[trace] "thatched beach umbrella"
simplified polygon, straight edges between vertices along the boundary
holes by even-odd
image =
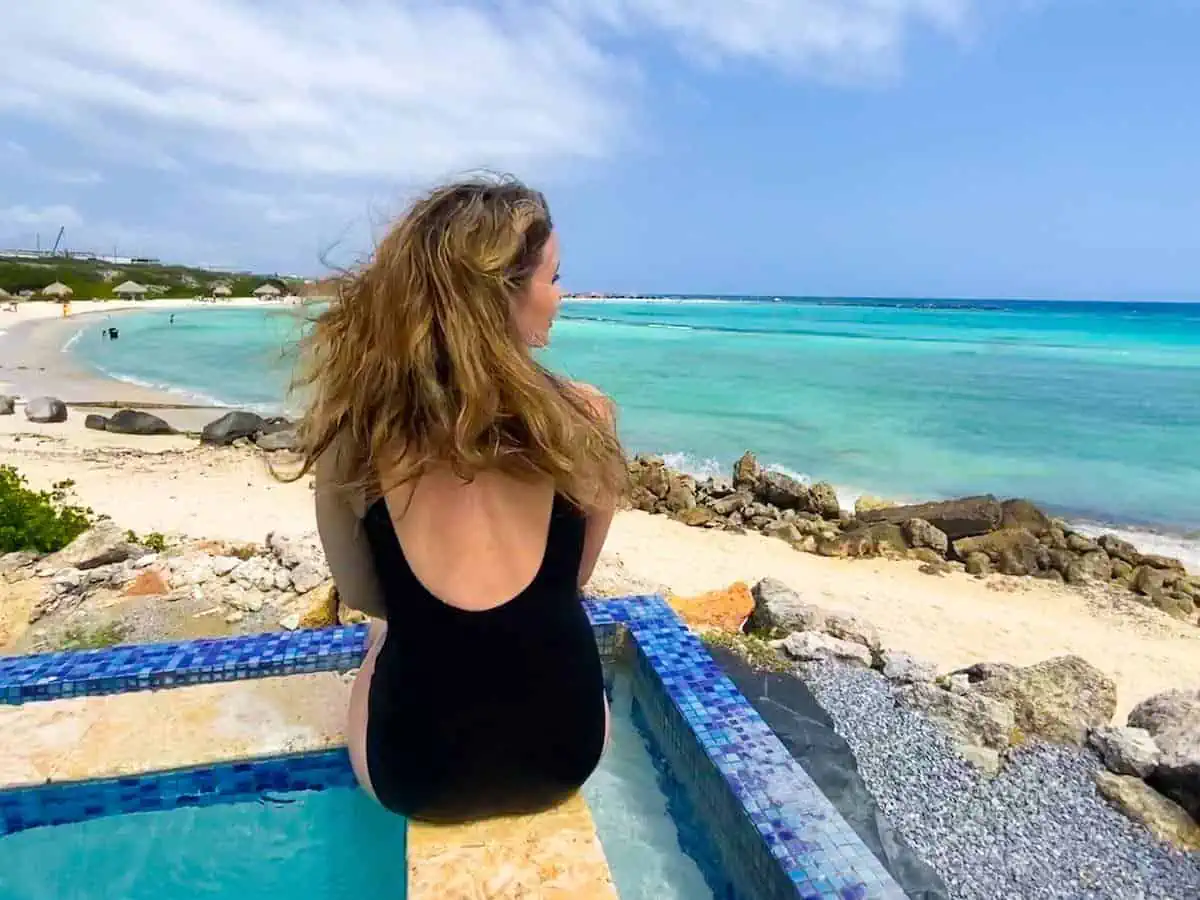
[[[138,300],[143,298],[149,289],[131,280],[129,280],[113,288],[114,295],[121,299],[130,300]]]
[[[232,294],[232,290],[228,285],[221,283],[216,283],[211,288],[212,297],[230,297]]]
[[[268,283],[264,283],[254,290],[254,295],[261,298],[272,298],[280,296],[282,292],[275,285]]]
[[[56,281],[42,289],[40,293],[45,296],[66,299],[73,295],[73,290],[68,286],[60,282]]]

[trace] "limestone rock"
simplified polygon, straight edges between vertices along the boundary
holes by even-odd
[[[1140,555],[1133,545],[1113,535],[1106,534],[1100,537],[1098,542],[1101,548],[1112,558],[1121,560],[1135,566],[1139,564]]]
[[[227,586],[221,593],[219,599],[227,605],[239,611],[254,613],[260,612],[265,607],[265,598],[262,592],[256,589],[247,589],[235,584]]]
[[[1100,771],[1096,774],[1096,786],[1099,793],[1114,806],[1132,819],[1140,823],[1159,839],[1185,851],[1195,852],[1200,850],[1200,826],[1183,808],[1160,794],[1139,778]]]
[[[1147,566],[1139,566],[1134,573],[1132,585],[1135,592],[1149,598],[1157,604],[1165,597],[1166,589],[1167,571]]]
[[[83,570],[128,560],[145,552],[140,547],[128,540],[128,533],[107,519],[99,523],[79,536],[66,547],[49,558],[47,562],[56,567],[71,567]]]
[[[704,490],[710,497],[717,498],[723,498],[733,493],[735,489],[732,480],[723,476],[716,476],[708,478],[704,485]]]
[[[301,615],[295,611],[282,617],[279,621],[280,625],[287,630],[293,631],[300,627]]]
[[[253,439],[266,425],[266,421],[260,416],[254,413],[243,411],[232,411],[205,425],[201,434],[201,443],[226,447],[241,438]]]
[[[1109,724],[1116,708],[1116,685],[1109,677],[1080,657],[1068,655],[1054,658],[1029,666],[995,674],[975,683],[974,691],[1010,704],[1014,712],[1016,725],[1028,736],[1055,742],[1083,746],[1091,729]]]
[[[856,499],[855,504],[854,513],[857,518],[862,518],[863,514],[875,510],[886,509],[894,505],[889,501],[869,495],[863,495]]]
[[[881,670],[884,676],[892,681],[903,684],[909,684],[921,682],[934,682],[937,677],[937,669],[934,664],[921,660],[907,653],[885,649],[881,654],[882,666]]]
[[[90,430],[107,431],[108,419],[106,416],[98,414],[87,414],[84,423],[85,428]]]
[[[297,451],[300,445],[299,431],[291,427],[279,430],[258,433],[255,439],[256,446],[265,452]]]
[[[267,559],[263,557],[252,557],[240,563],[230,574],[230,578],[244,588],[256,588],[261,591],[271,591],[275,586],[275,566]]]
[[[315,561],[305,560],[291,570],[290,575],[291,584],[298,593],[306,593],[317,587],[330,576],[327,567]]]
[[[948,501],[865,510],[857,517],[862,523],[886,522],[898,525],[915,518],[923,519],[945,533],[951,541],[988,533],[999,527],[1002,517],[1002,505],[992,496],[983,496]]]
[[[984,577],[992,573],[992,569],[991,562],[987,554],[980,552],[973,552],[966,557],[965,564],[967,573],[979,577]]]
[[[902,526],[905,538],[910,546],[914,548],[929,548],[944,558],[949,548],[949,539],[945,533],[925,520],[915,518],[906,521]]]
[[[824,627],[827,613],[804,599],[789,586],[774,578],[763,578],[752,587],[753,610],[748,623],[749,630],[771,634],[787,633],[797,631],[818,630]]]
[[[0,416],[11,415],[15,414],[15,398],[8,395],[0,395]]]
[[[851,532],[834,537],[825,538],[819,542],[818,552],[826,556],[857,558],[888,556],[900,557],[906,554],[908,548],[902,528],[898,525],[886,522],[880,522],[861,527]]]
[[[810,489],[803,483],[781,472],[767,471],[759,477],[758,494],[765,502],[773,505],[782,510],[791,509],[809,510],[811,500]]]
[[[1155,788],[1179,804],[1196,820],[1200,822],[1200,689],[1169,691],[1149,698],[1136,706],[1129,715],[1128,724],[1132,727],[1143,728],[1151,734],[1161,751],[1161,757],[1154,773],[1147,779]]]
[[[935,684],[920,681],[900,690],[900,697],[904,702],[926,715],[946,731],[957,744],[982,746],[996,750],[1004,750],[1009,746],[1015,724],[1014,711],[1007,702],[970,691],[961,693],[945,690]]]
[[[68,411],[64,401],[54,397],[37,397],[27,401],[25,405],[25,415],[28,421],[39,423],[60,423],[66,421],[68,417]]]
[[[787,636],[782,643],[782,648],[787,655],[794,659],[802,661],[814,661],[835,660],[860,664],[869,667],[872,662],[872,654],[863,644],[839,639],[821,632],[809,631],[807,632],[795,632]]]
[[[831,636],[838,639],[859,644],[876,653],[883,649],[879,634],[873,625],[857,616],[829,613],[826,617],[821,629]]]
[[[1037,536],[1043,535],[1050,531],[1052,524],[1051,519],[1030,501],[1023,499],[1013,499],[1005,501],[1002,505],[1002,511],[1000,529],[1023,529]]]
[[[177,588],[208,583],[217,577],[214,568],[213,557],[201,552],[191,552],[179,557],[172,558],[169,562],[171,587]]]
[[[819,482],[812,485],[809,490],[808,509],[813,513],[829,520],[838,520],[841,512],[839,499],[835,488],[827,482]]]
[[[1073,559],[1068,563],[1063,574],[1067,582],[1073,584],[1106,583],[1112,579],[1112,559],[1102,550],[1095,550],[1084,555]]]
[[[664,501],[668,513],[681,513],[695,508],[697,504],[694,492],[685,484],[681,481],[672,481]]]
[[[39,555],[31,551],[15,551],[0,555],[0,575],[7,575],[33,566],[39,559]]]
[[[214,573],[217,577],[224,577],[232,572],[241,562],[239,558],[231,556],[213,556],[211,562]]]
[[[1077,554],[1085,554],[1097,551],[1102,549],[1098,542],[1080,534],[1072,533],[1066,537],[1066,548]]]
[[[749,587],[743,582],[736,582],[728,587],[689,597],[668,596],[668,603],[688,625],[713,627],[732,632],[740,631],[754,609],[755,603]]]
[[[334,584],[330,582],[305,593],[300,599],[300,606],[302,610],[298,627],[309,629],[331,627],[338,624],[338,597]]]
[[[965,560],[975,553],[983,553],[1001,574],[1018,575],[1033,574],[1045,567],[1041,563],[1049,561],[1049,552],[1032,533],[1024,529],[1004,529],[981,536],[961,539],[954,542],[954,549],[958,557]]]
[[[734,488],[754,490],[757,486],[761,470],[756,458],[751,452],[747,451],[735,464],[733,474]]]
[[[1140,728],[1113,726],[1103,726],[1092,731],[1087,742],[1099,755],[1109,770],[1114,773],[1144,778],[1153,772],[1161,757],[1161,751],[1148,731]]]
[[[175,429],[160,417],[149,413],[130,409],[122,409],[107,419],[106,430],[113,433],[136,435],[168,435],[176,433]]]
[[[1141,554],[1138,559],[1138,564],[1170,572],[1185,573],[1187,569],[1182,562],[1176,558],[1152,554]]]

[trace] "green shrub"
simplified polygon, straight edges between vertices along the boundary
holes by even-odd
[[[67,502],[68,493],[74,482],[66,481],[56,483],[50,491],[35,491],[28,488],[26,481],[13,466],[0,466],[0,553],[28,550],[44,553],[54,552],[63,548],[91,526],[93,519],[92,511]]]
[[[117,645],[123,641],[128,633],[128,629],[122,623],[112,622],[107,624],[88,628],[72,627],[65,630],[59,649],[64,650],[83,650],[100,649]]]

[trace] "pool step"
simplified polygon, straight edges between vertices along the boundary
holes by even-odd
[[[410,823],[407,836],[408,900],[579,900],[618,900],[589,809],[579,793],[556,809],[533,816],[506,818],[459,826],[438,826]]]

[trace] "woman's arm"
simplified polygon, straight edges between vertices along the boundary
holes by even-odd
[[[374,566],[374,561],[362,522],[363,510],[355,509],[346,491],[342,487],[341,468],[338,463],[338,441],[318,459],[314,467],[316,517],[318,530],[329,568],[333,576],[340,600],[350,607],[376,618],[386,618],[386,610]]]
[[[586,510],[586,529],[578,582],[580,588],[584,587],[591,578],[601,553],[615,513],[616,498],[603,498]],[[582,393],[594,410],[610,427],[615,428],[615,415],[612,401],[592,385],[581,383],[575,383],[575,387]]]

